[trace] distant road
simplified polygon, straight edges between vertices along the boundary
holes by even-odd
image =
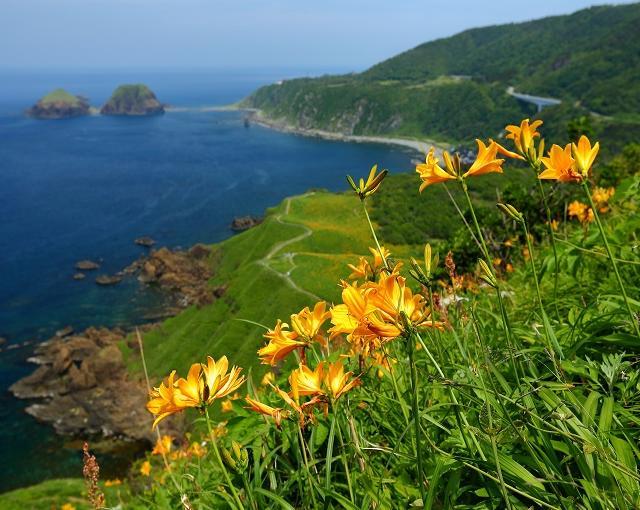
[[[544,107],[556,105],[560,104],[562,101],[558,99],[546,97],[537,96],[515,92],[514,87],[508,87],[506,92],[513,97],[524,102],[535,104],[539,113]]]

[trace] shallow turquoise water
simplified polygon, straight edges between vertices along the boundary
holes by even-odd
[[[100,259],[105,273],[121,270],[144,251],[132,241],[142,235],[152,236],[161,246],[182,247],[198,242],[215,242],[232,235],[229,225],[235,215],[259,214],[285,197],[315,187],[345,190],[345,173],[364,174],[374,162],[395,171],[409,170],[411,154],[381,145],[332,142],[284,134],[256,126],[245,127],[242,112],[181,111],[148,118],[89,117],[54,121],[39,121],[26,118],[20,113],[45,92],[60,86],[89,97],[92,104],[100,105],[118,83],[144,81],[156,92],[160,100],[176,106],[192,107],[227,104],[242,98],[259,85],[280,79],[281,74],[149,73],[139,76],[122,73],[28,73],[0,73],[0,334],[12,344],[45,339],[58,329],[69,324],[79,329],[92,325],[128,325],[140,322],[159,305],[161,298],[128,280],[112,288],[99,288],[90,277],[80,282],[72,280],[74,262],[83,258]],[[0,352],[0,461],[4,467],[0,491],[52,477],[79,475],[81,465],[77,445],[65,449],[63,440],[22,412],[25,404],[12,398],[5,388],[34,368],[26,362],[32,346]],[[107,477],[120,470],[129,456],[97,456]]]

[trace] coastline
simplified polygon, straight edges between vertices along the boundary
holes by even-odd
[[[373,143],[397,146],[410,149],[422,158],[428,152],[431,147],[434,147],[438,153],[448,148],[447,144],[430,140],[423,141],[405,138],[367,135],[350,135],[342,133],[315,129],[309,129],[297,127],[281,119],[274,119],[268,116],[260,109],[250,108],[231,105],[225,109],[234,109],[247,112],[249,116],[248,120],[258,125],[286,133],[297,135],[351,143]]]

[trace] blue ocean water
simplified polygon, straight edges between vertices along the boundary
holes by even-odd
[[[145,234],[170,247],[186,247],[197,242],[213,243],[233,235],[228,226],[235,215],[260,214],[286,197],[314,187],[343,190],[345,173],[364,174],[374,162],[394,171],[408,170],[412,154],[389,146],[332,142],[285,134],[254,125],[245,128],[243,113],[230,111],[205,111],[197,107],[228,104],[244,97],[260,85],[286,77],[287,73],[158,72],[50,73],[0,71],[0,335],[9,341],[0,354],[0,462],[3,466],[0,491],[49,478],[80,475],[81,466],[77,443],[56,437],[49,427],[38,423],[23,412],[26,403],[12,398],[6,388],[35,368],[26,362],[33,345],[8,350],[7,345],[42,341],[67,324],[79,330],[91,325],[128,325],[139,323],[160,304],[160,297],[129,280],[110,288],[97,287],[91,274],[83,281],[72,280],[74,262],[86,258],[102,261],[101,272],[112,273],[122,269],[144,251],[132,241]],[[100,106],[119,83],[144,82],[156,93],[160,101],[186,109],[148,118],[88,117],[42,122],[24,117],[23,111],[40,97],[58,86],[89,98],[92,105]],[[105,476],[115,475],[129,458],[125,455],[98,455]]]

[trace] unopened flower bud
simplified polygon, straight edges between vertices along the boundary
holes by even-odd
[[[487,284],[494,288],[498,287],[497,281],[493,273],[485,261],[479,258],[480,274],[480,278],[484,280]]]
[[[504,214],[510,217],[514,220],[518,222],[522,222],[523,218],[522,214],[510,204],[498,203],[497,206]]]

